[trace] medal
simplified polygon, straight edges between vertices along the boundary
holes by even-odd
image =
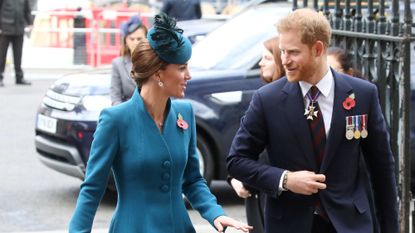
[[[307,120],[314,120],[314,117],[317,118],[318,112],[316,109],[317,98],[318,98],[320,94],[319,90],[313,99],[310,94],[311,93],[307,93],[307,95],[306,95],[309,100],[310,101],[308,106],[305,110],[304,115],[305,115]]]
[[[308,117],[305,119],[309,120],[313,120],[314,118],[312,117],[317,117],[318,111],[319,110],[315,110],[315,106],[311,105],[313,104],[311,102],[310,104],[305,110],[304,116],[305,115]]]
[[[355,125],[354,137],[355,139],[359,139],[361,135],[359,127],[360,125],[360,116],[353,116],[354,125]]]
[[[354,135],[353,129],[354,129],[352,118],[353,117],[347,116],[346,119],[346,135],[345,133],[346,139],[350,140],[353,139]]]
[[[354,133],[354,137],[355,139],[359,139],[361,136],[361,134],[359,130],[355,130]]]
[[[368,136],[368,132],[366,128],[367,122],[367,114],[363,114],[365,115],[362,115],[362,127],[361,136],[362,138],[366,138]]]
[[[360,137],[361,135],[362,138],[366,138],[368,135],[368,131],[366,129],[362,129]]]

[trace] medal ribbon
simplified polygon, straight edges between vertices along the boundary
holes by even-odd
[[[312,97],[310,92],[312,91],[307,92],[307,94],[306,95],[310,102],[309,104],[314,105],[314,103],[316,103],[318,98],[320,94],[320,92],[316,87],[317,91],[317,93],[313,96],[315,97]]]
[[[368,116],[365,114],[363,115],[362,116],[362,128],[366,129],[367,119],[366,117]]]
[[[356,123],[355,127],[357,131],[360,131],[360,116],[355,116],[355,119]]]

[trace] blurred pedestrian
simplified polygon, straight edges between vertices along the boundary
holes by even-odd
[[[26,27],[31,30],[33,23],[33,18],[31,12],[31,5],[30,0],[1,0],[0,3],[0,87],[5,85],[3,81],[8,48],[10,43],[12,44],[13,54],[13,59],[15,74],[15,83],[18,85],[30,85],[31,83],[24,79],[24,75],[21,66],[23,45],[25,29]]]
[[[340,47],[334,46],[328,48],[328,55],[327,59],[330,66],[331,67],[338,72],[350,75],[351,76],[366,79],[361,73],[360,71],[353,67],[353,61],[346,50]]]
[[[178,21],[197,19],[200,19],[202,16],[201,4],[200,0],[164,0],[163,5],[161,11],[165,13],[170,17],[174,18]]]
[[[265,198],[265,194],[254,188],[249,186],[234,178],[228,177],[228,181],[238,196],[245,199],[245,208],[248,224],[254,227],[251,233],[262,233],[264,230],[264,218]],[[262,54],[262,58],[259,63],[260,69],[260,77],[267,83],[277,80],[285,75],[285,72],[281,62],[280,51],[278,47],[279,43],[278,37],[272,37],[263,43],[264,46]],[[259,162],[268,163],[267,153],[264,150],[259,157]]]
[[[279,79],[285,75],[285,71],[281,61],[281,53],[279,47],[279,38],[276,36],[267,40],[263,43],[264,47],[262,55],[262,58],[259,63],[261,74],[261,78],[267,83],[274,81]]]
[[[140,41],[146,38],[147,32],[147,28],[142,22],[139,16],[132,16],[129,20],[121,25],[121,29],[122,43],[121,47],[120,56],[112,60],[112,67],[111,80],[110,93],[112,105],[116,105],[121,103],[131,98],[136,88],[136,84],[131,75],[132,64],[131,59],[131,55],[134,49]]]
[[[331,28],[327,18],[312,9],[298,9],[283,18],[278,24],[278,28],[282,63],[286,72],[286,76],[261,88],[254,94],[249,107],[241,121],[241,125],[233,141],[227,161],[229,174],[247,184],[267,193],[265,220],[265,232],[290,233],[295,232],[330,233],[362,233],[373,232],[373,223],[369,205],[367,189],[361,175],[360,163],[363,155],[371,174],[375,198],[379,202],[380,232],[399,233],[398,208],[394,158],[391,152],[388,129],[380,107],[376,85],[364,80],[349,77],[329,68],[327,61],[327,51],[331,36]],[[269,165],[257,162],[258,156],[266,147],[269,158]]]
[[[77,31],[80,30],[84,30],[86,26],[86,21],[85,23],[86,18],[83,11],[82,7],[78,7],[73,19],[73,26],[75,30],[73,34],[73,63],[76,65],[82,65],[86,64],[87,53],[86,52],[86,33],[83,31]]]
[[[196,129],[194,112],[190,103],[174,100],[170,98],[183,98],[187,83],[190,78],[187,63],[191,56],[192,49],[190,41],[182,35],[183,30],[176,27],[176,22],[169,18],[164,14],[156,15],[154,25],[148,32],[147,39],[140,42],[136,47],[132,55],[132,74],[138,86],[130,100],[102,111],[92,145],[84,182],[82,184],[75,211],[70,223],[69,232],[90,232],[96,211],[105,189],[111,168],[113,170],[118,197],[116,210],[108,232],[145,232],[158,233],[181,232],[191,233],[195,231],[188,215],[182,195],[184,194],[194,208],[221,233],[229,226],[247,232],[252,227],[226,216],[222,208],[217,203],[200,172],[196,142]]]

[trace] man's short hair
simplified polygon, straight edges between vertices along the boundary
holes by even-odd
[[[279,33],[295,30],[299,31],[301,35],[301,42],[308,45],[312,45],[317,41],[322,41],[326,48],[328,48],[330,44],[331,36],[331,27],[328,21],[323,14],[319,13],[312,9],[306,8],[298,9],[292,12],[277,23],[277,29]]]

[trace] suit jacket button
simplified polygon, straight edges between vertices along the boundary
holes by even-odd
[[[167,192],[169,190],[169,186],[167,185],[163,185],[162,187],[161,185],[161,189],[163,192]]]
[[[171,164],[170,161],[164,161],[163,163],[163,167],[168,168],[169,168]]]
[[[168,173],[164,173],[162,177],[165,181],[166,180],[170,178],[170,174]]]

